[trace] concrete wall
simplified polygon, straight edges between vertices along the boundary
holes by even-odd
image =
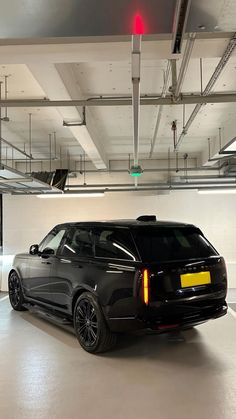
[[[236,195],[201,195],[194,191],[172,192],[168,195],[146,196],[124,193],[109,194],[103,198],[42,199],[26,196],[21,197],[11,196],[4,196],[3,203],[3,220],[4,254],[2,258],[2,290],[7,289],[7,274],[10,268],[14,254],[23,251],[27,251],[31,244],[38,243],[53,226],[59,223],[68,221],[128,218],[135,218],[142,214],[156,214],[159,219],[181,221],[193,223],[200,227],[211,242],[226,259],[229,279],[229,286],[236,288],[236,214],[235,210],[236,204]]]

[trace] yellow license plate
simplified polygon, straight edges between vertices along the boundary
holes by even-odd
[[[205,272],[193,273],[183,274],[180,276],[181,282],[181,288],[190,287],[202,285],[209,284],[211,283],[211,276],[209,271],[203,271]]]

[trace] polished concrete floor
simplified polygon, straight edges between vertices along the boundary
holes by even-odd
[[[122,337],[117,346],[112,352],[98,356],[90,355],[82,350],[73,335],[27,312],[19,313],[12,311],[7,297],[1,295],[0,300],[0,419],[7,419],[153,419],[236,419],[236,318],[233,310],[224,318],[212,321],[193,330],[184,333],[185,342],[170,342],[165,335],[132,336]]]

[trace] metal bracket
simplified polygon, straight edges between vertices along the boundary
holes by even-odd
[[[83,118],[81,122],[67,122],[63,120],[63,126],[69,127],[78,126],[86,126],[86,108],[87,107],[83,106]]]

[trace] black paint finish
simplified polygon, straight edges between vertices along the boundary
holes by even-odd
[[[170,329],[188,327],[226,314],[227,306],[225,301],[227,289],[227,278],[224,260],[207,241],[199,230],[193,226],[178,223],[134,221],[115,221],[111,222],[70,223],[56,226],[43,241],[39,246],[38,254],[22,254],[15,257],[13,270],[15,270],[20,278],[26,304],[39,305],[55,314],[72,321],[74,306],[79,296],[84,292],[89,292],[95,296],[101,308],[110,329],[115,332],[150,328],[162,332]],[[145,262],[140,256],[140,250],[136,245],[135,238],[137,231],[145,227],[167,229],[169,235],[170,229],[192,229],[203,237],[209,247],[209,257],[201,257],[193,259]],[[100,248],[105,242],[111,231],[117,236],[122,237],[122,246],[110,241],[115,246],[125,253],[123,259],[100,257],[95,256],[98,237],[103,237],[99,244]],[[180,275],[186,273],[198,272],[209,271],[211,275],[211,284],[185,288],[181,288]],[[144,268],[148,268],[150,275],[150,300],[148,306],[143,303],[142,274]],[[83,251],[73,250],[81,244],[76,237],[73,242],[72,237],[77,230],[84,233]],[[59,243],[53,248],[53,252],[47,254],[51,237],[60,237]],[[128,238],[126,247],[123,238],[126,234]]]

